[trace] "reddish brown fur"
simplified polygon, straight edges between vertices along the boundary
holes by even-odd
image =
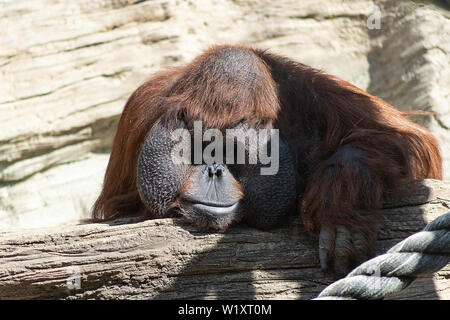
[[[333,102],[326,110],[327,129],[321,150],[324,159],[341,146],[350,144],[364,151],[364,156],[361,161],[374,177],[367,183],[351,170],[344,170],[337,176],[327,174],[326,162],[319,163],[309,180],[300,208],[307,227],[312,230],[314,225],[322,225],[326,223],[336,223],[355,228],[359,228],[371,224],[373,215],[362,216],[356,209],[381,209],[381,196],[384,188],[394,189],[400,185],[415,179],[428,178],[442,179],[441,159],[438,145],[435,139],[427,130],[405,118],[403,114],[390,106],[386,102],[363,91],[344,81],[328,75],[322,81],[327,81],[336,89],[335,96],[327,97]]]
[[[140,201],[136,186],[136,168],[138,155],[146,134],[157,121],[170,119],[182,115],[189,125],[193,120],[203,120],[203,126],[225,129],[244,119],[277,127],[292,150],[295,160],[300,156],[300,150],[310,143],[318,145],[318,153],[310,168],[297,166],[299,177],[307,170],[306,190],[299,200],[299,211],[308,230],[312,231],[323,225],[341,225],[362,230],[368,236],[377,215],[360,213],[375,211],[381,207],[381,196],[385,188],[393,189],[408,181],[421,178],[442,179],[441,159],[438,144],[429,132],[411,121],[384,101],[369,94],[344,81],[301,64],[257,50],[249,49],[257,58],[256,63],[261,76],[248,91],[243,90],[241,86],[221,82],[213,78],[206,72],[203,64],[211,59],[222,46],[212,48],[187,65],[159,73],[139,87],[128,100],[119,123],[104,181],[103,189],[93,208],[93,219],[106,219],[134,215],[152,216]],[[358,163],[372,174],[368,178],[343,164],[330,166],[327,160],[344,145],[355,146],[364,152]],[[300,140],[306,127],[311,120],[318,124],[320,140],[308,139]]]
[[[173,119],[181,114],[190,126],[194,120],[202,120],[204,128],[217,128],[221,130],[228,128],[242,119],[247,119],[251,122],[259,122],[268,124],[276,117],[278,110],[278,102],[275,89],[275,85],[268,71],[263,62],[259,61],[261,80],[256,82],[254,88],[244,96],[241,87],[218,82],[207,74],[202,73],[202,82],[197,79],[202,62],[208,57],[219,49],[228,46],[218,46],[210,49],[187,65],[158,73],[138,88],[131,96],[127,102],[120,119],[109,162],[106,171],[102,192],[93,207],[92,214],[94,220],[108,219],[133,215],[141,215],[152,217],[140,200],[136,185],[136,170],[138,155],[146,134],[157,121]]]

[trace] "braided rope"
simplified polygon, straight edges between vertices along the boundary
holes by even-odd
[[[450,212],[429,223],[423,230],[408,237],[383,254],[365,262],[356,268],[345,277],[333,283],[324,289],[315,300],[323,300],[382,299],[391,294],[399,292],[411,284],[419,275],[433,273],[447,265],[450,261]]]

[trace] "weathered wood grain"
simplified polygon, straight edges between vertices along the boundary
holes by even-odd
[[[97,299],[309,299],[314,297],[327,285],[333,281],[333,277],[320,271],[316,240],[307,235],[297,218],[286,226],[269,232],[260,231],[243,226],[236,226],[221,234],[198,233],[195,228],[177,219],[162,219],[149,221],[125,220],[108,223],[77,225],[64,227],[21,230],[6,230],[0,232],[0,299],[34,299],[38,298]],[[405,237],[419,230],[436,217],[449,211],[450,183],[426,179],[410,195],[387,197],[383,223],[379,231],[378,249],[380,254]],[[431,276],[420,279],[395,299],[450,299],[450,264],[441,271]]]

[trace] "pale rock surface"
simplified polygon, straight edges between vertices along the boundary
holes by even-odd
[[[334,1],[260,0],[183,1],[179,0],[136,1],[128,0],[83,0],[72,2],[53,0],[0,0],[0,227],[35,227],[66,224],[88,216],[88,212],[100,189],[117,121],[127,98],[136,87],[152,73],[165,67],[185,63],[213,44],[238,43],[269,49],[338,76],[381,97],[401,109],[423,109],[435,112],[435,116],[418,118],[439,138],[446,163],[446,177],[450,177],[450,107],[450,32],[449,11],[434,5],[392,0],[375,1],[353,0]],[[374,19],[380,12],[379,30]]]

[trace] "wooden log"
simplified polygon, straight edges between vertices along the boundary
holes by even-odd
[[[127,219],[106,223],[87,224],[50,228],[0,231],[0,299],[216,299],[312,299],[326,286],[334,281],[333,276],[320,271],[317,248],[317,240],[307,235],[298,219],[293,219],[286,226],[267,232],[256,230],[242,225],[233,227],[223,233],[210,234],[197,232],[194,227],[178,219],[164,219],[143,221]],[[433,180],[419,181],[416,188],[407,188],[408,194],[386,196],[384,213],[377,244],[378,252],[382,253],[407,236],[421,229],[430,221],[450,210],[450,183]],[[392,298],[399,299],[450,299],[450,264],[433,275],[418,279],[412,286]]]

